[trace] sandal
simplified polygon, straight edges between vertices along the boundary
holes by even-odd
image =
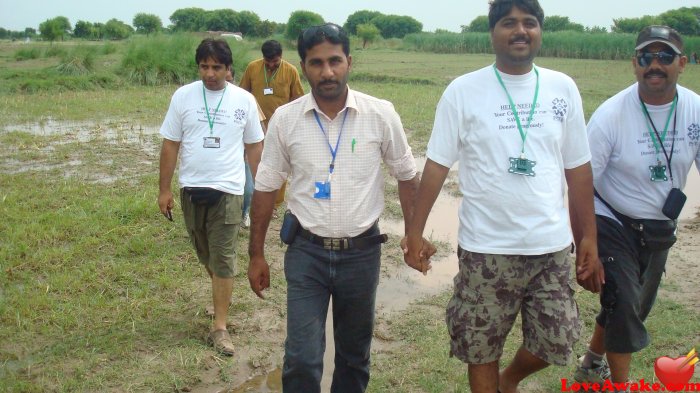
[[[221,329],[210,332],[208,336],[208,342],[213,345],[214,349],[222,354],[229,356],[233,355],[235,350],[229,332],[225,329]]]

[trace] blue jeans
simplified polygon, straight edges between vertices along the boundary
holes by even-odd
[[[242,217],[248,214],[251,205],[252,195],[254,191],[254,181],[250,167],[248,162],[246,159],[245,164],[245,169],[246,179],[244,189],[244,196],[242,212]]]
[[[333,321],[335,348],[335,366],[331,388],[331,393],[364,392],[369,380],[370,353],[375,311],[375,296],[379,278],[381,249],[379,244],[365,250],[354,249],[343,251],[329,251],[302,238],[298,236],[286,251],[284,269],[288,287],[287,300],[287,335],[282,379],[284,393],[319,393],[323,369],[323,357],[325,349],[325,325],[330,298],[333,298]]]

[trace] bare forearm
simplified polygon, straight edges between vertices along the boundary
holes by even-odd
[[[160,192],[165,192],[170,191],[173,176],[177,160],[180,143],[164,139],[162,145],[160,157],[159,172],[159,188]]]
[[[449,168],[440,165],[429,159],[426,162],[417,193],[414,204],[413,213],[409,225],[405,233],[409,236],[421,237],[423,233],[427,220],[429,214],[440,192],[449,171]]]
[[[263,148],[263,142],[259,142],[254,144],[246,144],[245,147],[246,154],[253,178],[254,179],[257,173],[258,166],[260,161]]]
[[[251,259],[264,256],[264,246],[267,232],[274,207],[274,203],[276,198],[276,191],[266,192],[255,190],[253,196],[251,208],[251,222],[249,246],[248,252]]]
[[[593,184],[592,173],[590,163],[588,163],[573,169],[565,170],[565,174],[568,186],[569,211],[575,243],[577,246],[583,237],[587,237],[592,239],[596,239],[596,232],[595,217],[593,199]]]
[[[403,213],[405,229],[406,232],[413,215],[413,209],[417,194],[417,192],[420,182],[420,177],[417,173],[412,179],[405,181],[398,181],[398,187],[399,199]]]

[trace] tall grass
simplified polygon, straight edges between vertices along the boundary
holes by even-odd
[[[133,83],[151,86],[175,83],[181,85],[199,78],[195,62],[194,53],[201,39],[197,36],[185,34],[178,34],[170,36],[161,35],[154,37],[145,37],[134,39],[127,48],[118,73]],[[229,41],[234,61],[234,69],[244,69],[248,59],[248,48],[246,44],[239,44],[234,41]]]
[[[74,48],[71,52],[67,53],[63,56],[60,64],[56,68],[59,74],[66,75],[85,75],[91,73],[94,69],[96,53],[94,48],[79,46]]]
[[[617,60],[626,59],[633,55],[636,35],[632,34],[615,34],[587,33],[567,31],[559,32],[544,32],[540,56],[582,59]],[[403,49],[441,53],[469,53],[474,54],[493,53],[489,33],[417,33],[408,35],[404,39]],[[700,51],[700,37],[687,37],[683,40],[685,44],[684,53],[690,53]]]

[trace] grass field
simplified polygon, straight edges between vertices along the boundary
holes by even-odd
[[[207,374],[226,384],[236,369],[266,370],[280,360],[279,322],[284,316],[284,283],[278,265],[272,286],[279,289],[262,304],[251,292],[245,279],[247,234],[240,233],[239,274],[236,279],[231,331],[240,346],[255,348],[246,364],[215,356],[202,339],[210,323],[201,313],[209,293],[208,283],[193,254],[181,222],[165,222],[156,207],[159,138],[143,131],[159,126],[176,85],[137,87],[131,85],[82,91],[23,93],[0,91],[0,392],[182,391],[202,381]],[[415,154],[424,154],[437,101],[448,82],[457,76],[492,63],[492,55],[443,55],[383,49],[353,50],[352,88],[393,101],[402,119]],[[448,356],[443,311],[448,292],[423,300],[391,319],[388,334],[396,343],[388,350],[374,355],[370,392],[469,392],[464,365]],[[634,359],[633,377],[653,378],[653,360],[660,355],[684,354],[699,342],[700,313],[662,298],[648,323],[654,337],[653,345]],[[540,58],[536,64],[568,73],[575,79],[582,94],[587,118],[602,101],[633,82],[630,61],[611,61]],[[0,75],[22,78],[23,72],[39,72],[58,63],[54,57],[15,61],[16,44],[0,43]],[[551,368],[527,382],[528,392],[560,392],[560,379],[571,376],[572,368]],[[577,354],[590,334],[597,301],[591,294],[577,293],[585,326]],[[700,66],[689,65],[679,83],[700,92]],[[96,57],[97,67],[115,67],[119,50]],[[56,135],[41,133],[41,126],[57,123],[69,130]],[[277,258],[283,250],[276,241],[269,241],[267,252]],[[394,243],[386,251],[392,263],[401,263]],[[505,355],[514,353],[519,335],[513,333]],[[296,53],[288,49],[284,58],[298,65]]]

